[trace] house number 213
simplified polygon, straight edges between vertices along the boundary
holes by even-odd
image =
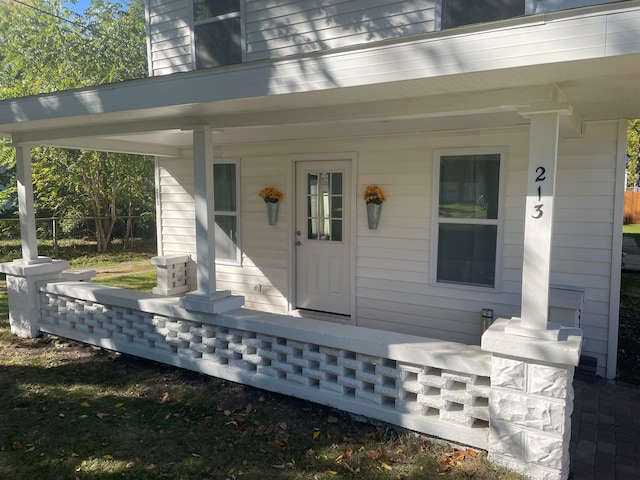
[[[542,190],[542,186],[546,178],[545,174],[546,172],[545,168],[541,166],[538,166],[535,171],[537,175],[535,179],[535,183],[537,184],[538,203],[534,206],[535,212],[532,216],[533,219],[541,219],[544,213],[543,208],[545,204],[541,203]]]

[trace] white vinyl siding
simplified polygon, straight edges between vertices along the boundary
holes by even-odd
[[[441,0],[328,0],[321,3],[309,0],[275,0],[266,4],[261,0],[244,0],[241,4],[244,16],[242,38],[245,51],[243,61],[252,61],[357,46],[379,41],[421,35],[440,30],[441,20],[439,13]],[[193,35],[194,24],[192,6],[192,0],[147,0],[147,36],[149,71],[152,76],[163,75],[195,69]],[[601,4],[615,3],[611,0],[526,0],[525,13],[530,15]],[[484,52],[484,47],[473,39],[475,48],[457,47],[455,52],[466,51],[475,57],[476,46]],[[517,36],[516,30],[508,29],[504,34],[515,40]],[[584,35],[579,35],[580,48],[590,47],[584,41]],[[540,51],[540,45],[532,44],[533,51]],[[557,42],[556,38],[549,37],[549,42]],[[532,42],[522,41],[523,47]],[[564,38],[566,28],[562,25]],[[523,50],[521,55],[528,54]]]
[[[411,0],[407,1],[387,0],[331,0],[316,2],[307,0],[270,2],[267,8],[263,0],[246,0],[246,26],[247,60],[257,60],[345,47],[382,40],[420,34],[434,31],[434,0]]]
[[[191,0],[147,0],[147,34],[149,75],[154,76],[193,70],[191,27]]]
[[[357,325],[478,345],[482,332],[481,309],[492,308],[497,316],[520,316],[524,216],[529,137],[528,126],[489,131],[390,136],[331,140],[331,151],[357,152],[356,190],[353,197],[356,203],[355,294]],[[600,375],[605,373],[611,274],[613,210],[617,122],[586,124],[583,139],[560,140],[559,149],[551,275],[552,285],[583,290],[585,294],[582,322],[585,333],[584,353],[598,358]],[[499,273],[501,279],[496,290],[432,284],[430,276],[435,264],[432,254],[432,194],[433,156],[435,151],[461,147],[481,150],[504,146],[509,158],[504,164],[504,210]],[[289,181],[291,152],[327,153],[327,141],[307,140],[299,142],[275,142],[216,147],[216,157],[241,159],[242,266],[218,265],[218,287],[246,296],[246,308],[282,313],[288,310],[290,277],[293,271],[289,264],[293,195]],[[193,221],[191,158],[177,160],[160,160],[163,246],[165,254],[195,252]],[[368,230],[365,204],[361,197],[365,186],[379,184],[387,196],[377,230]],[[277,224],[267,228],[266,208],[258,193],[264,186],[275,186],[284,193]],[[251,286],[260,285],[259,292]]]

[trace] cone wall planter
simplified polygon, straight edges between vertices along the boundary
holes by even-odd
[[[275,225],[277,221],[278,210],[279,206],[279,202],[266,202],[267,212],[268,224],[271,225]]]
[[[365,206],[367,206],[367,212],[368,228],[372,230],[377,229],[380,216],[381,209],[382,207],[382,203],[378,204],[374,203],[369,203]]]

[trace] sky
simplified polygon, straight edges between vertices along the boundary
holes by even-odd
[[[70,9],[71,10],[77,13],[82,14],[86,8],[90,5],[90,0],[77,0],[76,4],[74,5],[73,3],[69,2],[63,2],[63,5]]]
[[[91,0],[77,0],[75,4],[69,1],[63,1],[63,5],[76,13],[81,14],[90,6]],[[118,3],[128,5],[128,0],[106,0],[106,3]]]

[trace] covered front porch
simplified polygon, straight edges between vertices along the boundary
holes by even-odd
[[[555,176],[559,133],[578,135],[571,107],[559,90],[551,86],[512,90],[508,112],[495,113],[496,102],[504,100],[503,92],[492,91],[468,96],[469,108],[455,113],[474,131],[489,118],[503,125],[529,125],[528,187],[524,239],[521,318],[499,319],[482,335],[482,347],[358,326],[355,310],[351,326],[241,308],[244,297],[218,288],[212,178],[209,172],[216,145],[225,136],[202,122],[177,135],[193,153],[196,286],[177,298],[106,287],[74,279],[66,262],[38,256],[33,203],[30,150],[39,134],[15,136],[23,257],[0,268],[7,276],[13,333],[34,337],[44,332],[316,402],[459,443],[487,449],[492,460],[538,478],[567,478],[573,370],[578,363],[582,344],[582,331],[549,322],[549,284]],[[405,118],[404,127],[413,131],[433,122],[433,110],[416,122]],[[138,142],[135,151],[170,155],[172,150]],[[116,128],[112,123],[90,131],[94,134]],[[227,141],[242,133],[242,127],[231,129]],[[91,146],[91,138],[83,137],[75,141]],[[450,110],[438,104],[441,117]],[[67,140],[50,140],[55,144],[75,143]],[[157,261],[163,268],[168,259],[161,257]],[[323,127],[331,129],[330,121],[324,120]],[[337,107],[330,118],[342,113]],[[101,147],[98,133],[95,145]]]

